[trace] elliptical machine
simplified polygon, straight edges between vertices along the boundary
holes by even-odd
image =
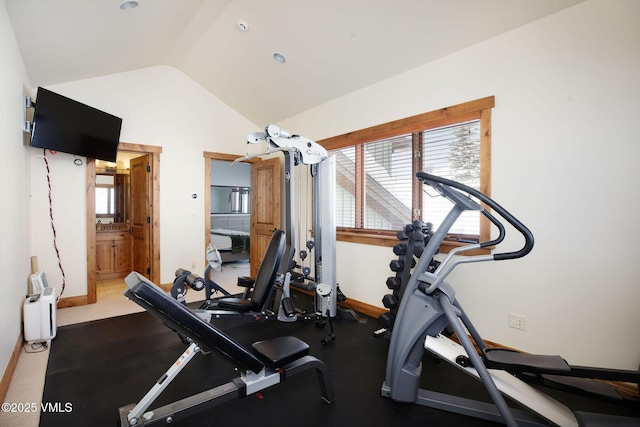
[[[454,287],[444,280],[459,264],[516,259],[526,256],[533,248],[533,236],[529,229],[496,202],[479,191],[458,182],[421,172],[416,177],[424,184],[430,186],[453,203],[452,208],[425,248],[408,282],[396,316],[388,354],[385,378],[381,391],[382,396],[401,402],[412,403],[515,426],[519,425],[596,426],[640,426],[640,419],[574,411],[523,381],[517,376],[548,376],[571,379],[574,384],[581,383],[591,386],[597,382],[599,389],[607,385],[595,379],[640,383],[640,372],[620,370],[571,366],[560,356],[532,355],[504,349],[489,349],[456,298]],[[425,349],[468,374],[480,380],[494,403],[492,404],[440,393],[420,388],[421,363]],[[428,271],[431,260],[457,218],[465,211],[479,211],[498,229],[499,235],[491,241],[469,244],[452,250],[433,273]],[[517,251],[459,257],[454,256],[471,250],[498,246],[506,236],[505,221],[524,237],[524,245]],[[504,395],[519,403],[529,411],[511,408],[505,403]],[[451,327],[459,340],[459,345],[442,334],[446,327]],[[473,344],[480,349],[479,354]],[[499,215],[500,220],[491,213]],[[487,210],[480,203],[486,204]]]

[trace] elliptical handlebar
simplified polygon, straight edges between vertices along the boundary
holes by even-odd
[[[523,237],[525,242],[522,248],[516,251],[493,254],[493,259],[497,261],[500,260],[515,259],[523,257],[532,250],[534,243],[533,233],[521,222],[509,212],[492,199],[481,192],[473,188],[459,182],[422,172],[418,172],[416,175],[419,181],[434,188],[437,191],[451,200],[456,200],[450,197],[447,197],[447,193],[455,192],[459,191],[470,194],[485,204],[499,215],[516,229]],[[503,238],[504,228],[499,223],[493,220],[488,216],[491,221],[499,227],[501,236]],[[483,210],[486,217],[488,212]],[[496,242],[495,239],[491,244]],[[502,238],[496,240],[502,240]]]

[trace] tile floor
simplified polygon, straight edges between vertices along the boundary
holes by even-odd
[[[10,385],[5,402],[12,403],[28,404],[27,409],[36,409],[30,412],[0,412],[0,426],[35,427],[39,425],[41,403],[50,347],[55,345],[55,338],[46,348],[36,347],[25,342]],[[94,304],[58,309],[56,318],[58,327],[133,313],[143,311],[138,305],[127,300],[122,294],[127,286],[122,279],[97,281],[97,296],[98,302]],[[231,293],[238,293],[245,289],[237,287],[235,283],[238,276],[249,275],[249,263],[238,263],[224,266],[221,272],[216,272],[214,278],[217,283]],[[190,302],[200,301],[204,299],[204,292],[191,291],[187,293],[186,300]]]

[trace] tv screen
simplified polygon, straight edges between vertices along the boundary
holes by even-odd
[[[43,88],[39,86],[36,98],[30,146],[37,147],[92,158],[108,161],[115,162],[120,135],[122,119]]]

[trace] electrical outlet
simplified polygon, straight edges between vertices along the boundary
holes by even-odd
[[[517,314],[511,313],[509,313],[508,318],[508,326],[512,328],[513,328],[525,331],[526,327],[526,320],[525,316]]]

